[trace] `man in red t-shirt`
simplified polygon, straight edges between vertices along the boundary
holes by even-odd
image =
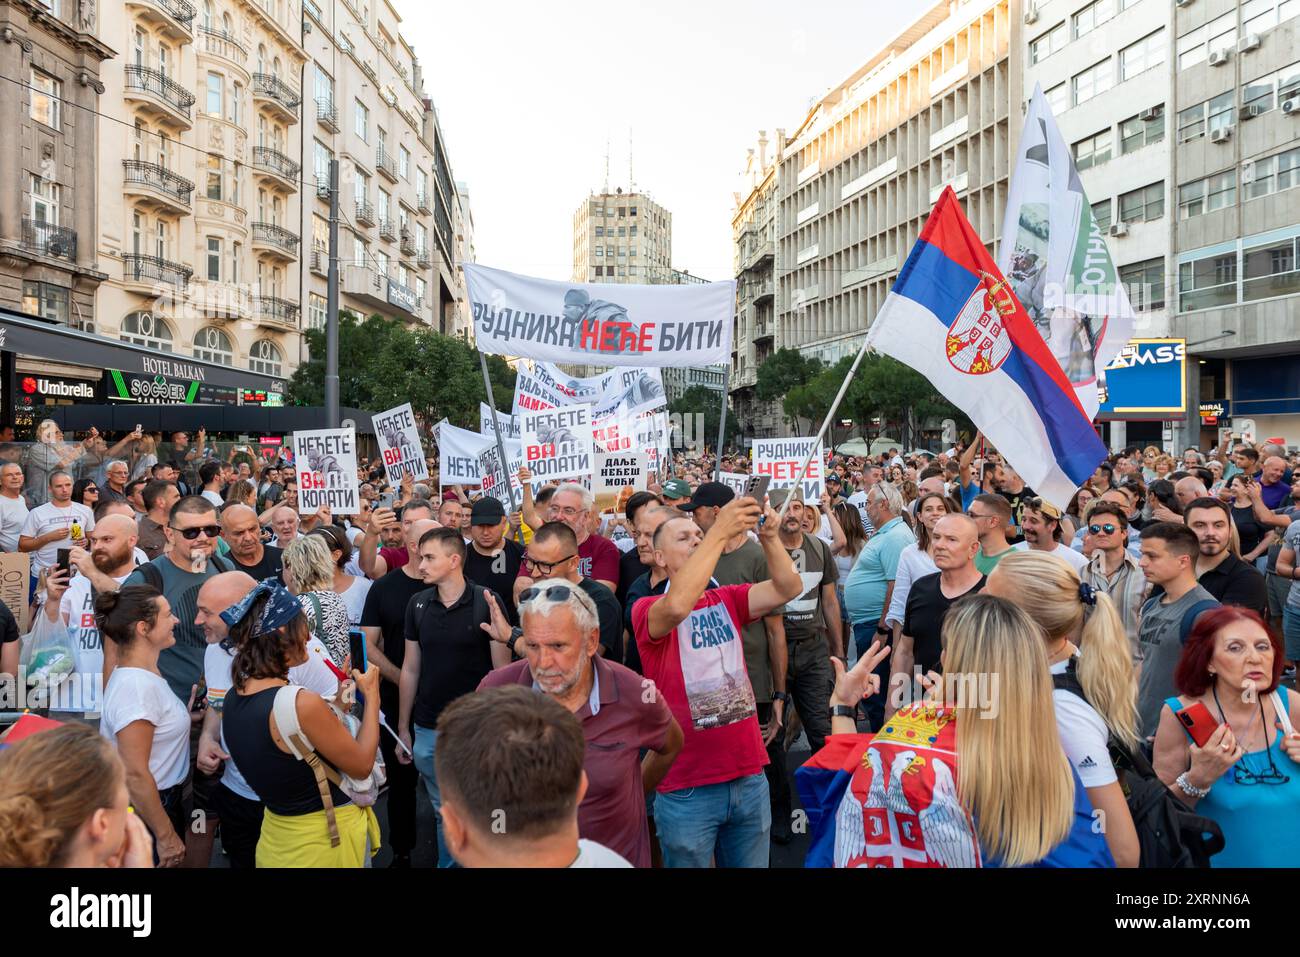
[[[594,579],[613,592],[617,591],[621,557],[619,549],[608,539],[590,532],[591,510],[595,504],[592,493],[581,485],[572,482],[562,484],[556,489],[547,506],[543,521],[561,521],[574,531],[578,541],[579,570],[583,577]],[[528,572],[528,567],[525,563],[521,567],[515,587],[515,596],[534,582]],[[520,479],[526,483],[530,477]]]
[[[379,508],[372,511],[361,542],[358,560],[359,567],[373,580],[377,580],[392,571],[403,566],[411,559],[407,547],[378,547],[381,531],[398,520],[396,514],[391,508]],[[406,504],[401,510],[401,525],[404,536],[414,522],[434,519],[433,505],[427,500],[415,499]]]
[[[654,814],[665,867],[708,867],[713,860],[720,867],[764,867],[768,865],[771,822],[768,785],[762,769],[768,762],[745,663],[740,628],[783,606],[803,592],[803,582],[779,539],[777,514],[769,509],[759,535],[771,578],[765,582],[710,588],[712,572],[729,541],[757,527],[763,510],[752,497],[737,498],[721,508],[706,535],[691,518],[672,518],[658,527],[653,540],[655,565],[668,573],[668,588],[664,594],[642,598],[632,608],[632,622],[645,677],[652,679],[683,730],[684,747],[657,790]]]

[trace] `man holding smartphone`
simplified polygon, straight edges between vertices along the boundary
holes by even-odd
[[[92,511],[86,506],[72,501],[73,478],[67,471],[50,472],[48,483],[49,500],[29,512],[19,534],[18,551],[32,553],[30,568],[33,586],[42,571],[56,565],[59,549],[85,545],[87,535],[95,525]]]

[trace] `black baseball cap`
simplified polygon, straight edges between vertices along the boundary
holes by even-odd
[[[719,507],[725,505],[734,499],[736,494],[732,488],[720,482],[706,482],[699,485],[695,491],[690,502],[675,506],[680,510],[689,512],[699,507]]]
[[[506,518],[504,507],[498,499],[486,496],[474,502],[471,511],[471,526],[488,525],[497,525]]]

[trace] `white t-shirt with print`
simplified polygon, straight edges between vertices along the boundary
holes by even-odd
[[[578,840],[579,851],[578,855],[569,868],[631,868],[632,864],[616,852],[597,842],[587,839]]]
[[[35,538],[47,534],[58,528],[70,529],[74,522],[80,526],[81,536],[79,540],[67,537],[50,542],[31,553],[31,571],[34,578],[40,570],[55,565],[59,548],[86,547],[88,534],[94,527],[93,512],[84,505],[72,502],[62,508],[48,501],[29,512],[21,530],[20,535]]]
[[[90,696],[78,710],[90,715],[97,714],[103,705],[101,699],[103,664],[103,651],[102,638],[95,621],[93,588],[88,577],[78,574],[72,579],[60,602],[60,613],[65,620],[76,651],[76,672],[81,675],[82,687],[90,691]],[[127,576],[113,578],[119,586],[125,581]]]
[[[1089,559],[1080,552],[1076,551],[1063,543],[1057,543],[1055,549],[1049,552],[1042,550],[1036,550],[1067,562],[1073,568],[1081,574],[1089,563]],[[1012,546],[1015,550],[1026,551],[1031,549],[1027,542],[1022,541]]]
[[[118,666],[113,672],[105,689],[100,732],[117,746],[117,733],[136,721],[143,720],[154,726],[154,735],[149,760],[149,769],[159,791],[165,790],[183,782],[189,771],[189,744],[191,724],[187,709],[159,674],[139,668]]]
[[[1063,689],[1053,689],[1053,698],[1059,735],[1063,749],[1085,788],[1102,787],[1117,781],[1117,776],[1108,751],[1109,730],[1098,712],[1078,695]],[[1068,660],[1051,665],[1051,674],[1064,674],[1068,666]]]

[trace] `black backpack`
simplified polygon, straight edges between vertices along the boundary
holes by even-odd
[[[1220,826],[1213,820],[1195,812],[1161,781],[1141,749],[1131,749],[1111,734],[1108,743],[1108,752],[1117,772],[1133,820],[1140,846],[1139,866],[1143,868],[1208,868],[1209,858],[1224,849],[1225,841]],[[1055,689],[1065,690],[1087,701],[1075,669],[1075,661],[1071,660],[1065,673],[1052,675]]]

